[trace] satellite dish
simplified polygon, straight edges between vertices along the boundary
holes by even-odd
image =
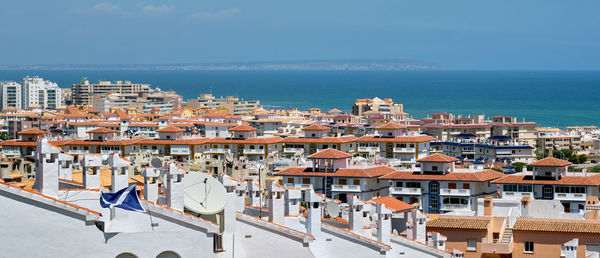
[[[151,166],[154,168],[162,168],[162,161],[158,158],[153,158],[151,161]]]
[[[332,218],[337,218],[340,214],[340,207],[338,203],[334,201],[330,201],[326,203],[326,213]]]
[[[224,209],[226,202],[227,193],[225,187],[218,180],[207,174],[198,172],[189,172],[184,178],[184,207],[196,213],[209,215],[218,213]]]

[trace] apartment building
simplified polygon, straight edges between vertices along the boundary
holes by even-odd
[[[539,126],[534,122],[526,122],[524,118],[520,123],[516,118],[506,116],[493,116],[492,119],[492,136],[507,136],[516,141],[520,143],[525,144],[531,146],[535,146],[538,135],[537,134],[536,126]]]
[[[348,153],[355,153],[355,143],[356,137],[352,135],[340,137],[328,137],[328,132],[331,128],[316,124],[312,124],[301,129],[303,133],[303,137],[286,137],[281,140],[282,148],[282,156],[286,158],[291,158],[297,155],[307,156],[329,148],[336,149]]]
[[[130,81],[117,81],[113,82],[109,81],[100,81],[97,83],[90,83],[85,77],[80,83],[72,85],[72,96],[74,105],[93,105],[93,99],[92,97],[98,94],[105,94],[109,92],[113,92],[121,94],[125,94],[150,93],[150,84],[133,83]]]
[[[441,153],[448,156],[457,157],[466,161],[482,160],[489,162],[520,162],[529,163],[534,161],[536,157],[534,151],[534,147],[517,142],[506,136],[492,136],[483,141],[478,141],[476,136],[472,134],[458,134],[452,141],[434,142],[431,143],[431,152]]]
[[[391,98],[381,99],[377,97],[371,99],[357,99],[352,108],[352,115],[359,116],[363,116],[364,113],[370,111],[378,112],[384,115],[397,115],[397,118],[405,118],[409,115],[403,111],[403,104],[398,103],[394,103]]]
[[[52,82],[36,76],[37,77],[26,77],[22,79],[22,104],[23,108],[25,108],[34,105],[40,105],[44,109],[54,109],[62,105],[62,91],[59,87],[57,83]]]
[[[483,169],[483,166],[476,166],[469,168],[456,168],[455,165],[458,159],[437,153],[420,159],[416,161],[420,164],[420,171],[409,170],[397,171],[380,177],[379,180],[388,182],[389,190],[389,194],[401,200],[411,203],[417,202],[421,204],[425,212],[432,213],[441,213],[452,212],[472,215],[476,207],[476,199],[483,196],[496,193],[497,189],[496,184],[490,183],[496,179],[501,178],[503,174],[495,171]]]
[[[581,147],[582,141],[582,136],[572,131],[553,131],[541,129],[538,130],[537,143],[537,149],[542,150],[547,150],[551,152],[554,150],[570,149],[574,152],[580,151],[583,148]]]
[[[207,142],[207,150],[204,152],[206,157],[217,159],[225,159],[227,155],[233,155],[230,157],[238,159],[241,157],[247,157],[249,161],[260,161],[275,160],[279,157],[280,143],[281,137],[257,137],[256,134],[257,129],[246,125],[240,125],[227,130],[232,134],[231,137],[221,138],[214,138]]]
[[[22,95],[22,85],[16,82],[12,81],[2,81],[0,84],[0,94],[1,108],[2,110],[8,107],[13,107],[17,109],[23,109],[22,100],[23,102]]]
[[[210,94],[201,94],[198,98],[194,99],[188,99],[187,105],[193,108],[199,108],[204,110],[215,109],[224,109],[225,111],[234,115],[243,115],[250,114],[254,110],[260,107],[260,101],[256,100],[247,100],[241,99],[237,96],[233,96],[221,97],[217,98]]]

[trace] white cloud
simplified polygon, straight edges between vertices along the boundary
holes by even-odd
[[[231,9],[226,9],[215,12],[206,12],[206,11],[194,13],[195,14],[190,15],[191,18],[208,20],[212,20],[231,17],[237,16],[240,12],[240,8],[229,8]]]
[[[116,13],[120,11],[121,9],[119,5],[115,4],[106,3],[104,2],[105,3],[100,3],[95,5],[90,9],[92,12],[111,13]]]
[[[145,5],[141,10],[141,11],[143,14],[154,15],[162,15],[170,13],[174,11],[175,10],[175,6],[161,5],[157,6],[153,5]]]

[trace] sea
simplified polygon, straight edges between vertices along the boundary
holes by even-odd
[[[0,80],[18,80],[25,76],[39,76],[58,83],[60,87],[67,88],[85,78],[93,82],[100,80],[127,80],[139,83],[148,83],[163,90],[174,90],[186,99],[195,98],[204,93],[211,93],[216,96],[236,96],[250,100],[258,99],[265,108],[306,110],[313,107],[326,111],[335,108],[349,112],[356,98],[392,98],[394,102],[404,104],[404,111],[418,119],[435,112],[445,112],[464,115],[482,114],[487,116],[506,115],[522,120],[537,122],[541,126],[562,127],[584,125],[600,125],[600,71],[216,71],[194,70],[0,70]]]

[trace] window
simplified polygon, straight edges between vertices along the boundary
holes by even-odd
[[[456,183],[448,183],[448,188],[451,189],[456,189]]]
[[[310,183],[310,178],[303,178],[302,180],[302,184],[310,184],[311,182]]]
[[[354,179],[353,182],[354,185],[360,185],[360,179]]]
[[[470,184],[466,183],[463,184],[463,189],[470,189]]]
[[[341,178],[339,179],[338,180],[338,184],[343,185],[347,185],[347,179],[343,179]]]
[[[407,182],[406,185],[407,188],[421,188],[421,184],[417,182]]]
[[[438,169],[438,167],[436,166],[432,166],[432,171],[437,171]]]
[[[476,251],[477,247],[477,240],[475,239],[468,239],[467,242],[467,249],[465,250],[470,251]]]
[[[525,243],[524,241],[524,252],[527,253],[533,253],[534,251],[534,242],[530,241],[526,241]]]
[[[293,184],[294,182],[294,178],[289,178],[288,177],[287,182]]]
[[[402,187],[403,186],[403,182],[396,182],[396,187]]]

